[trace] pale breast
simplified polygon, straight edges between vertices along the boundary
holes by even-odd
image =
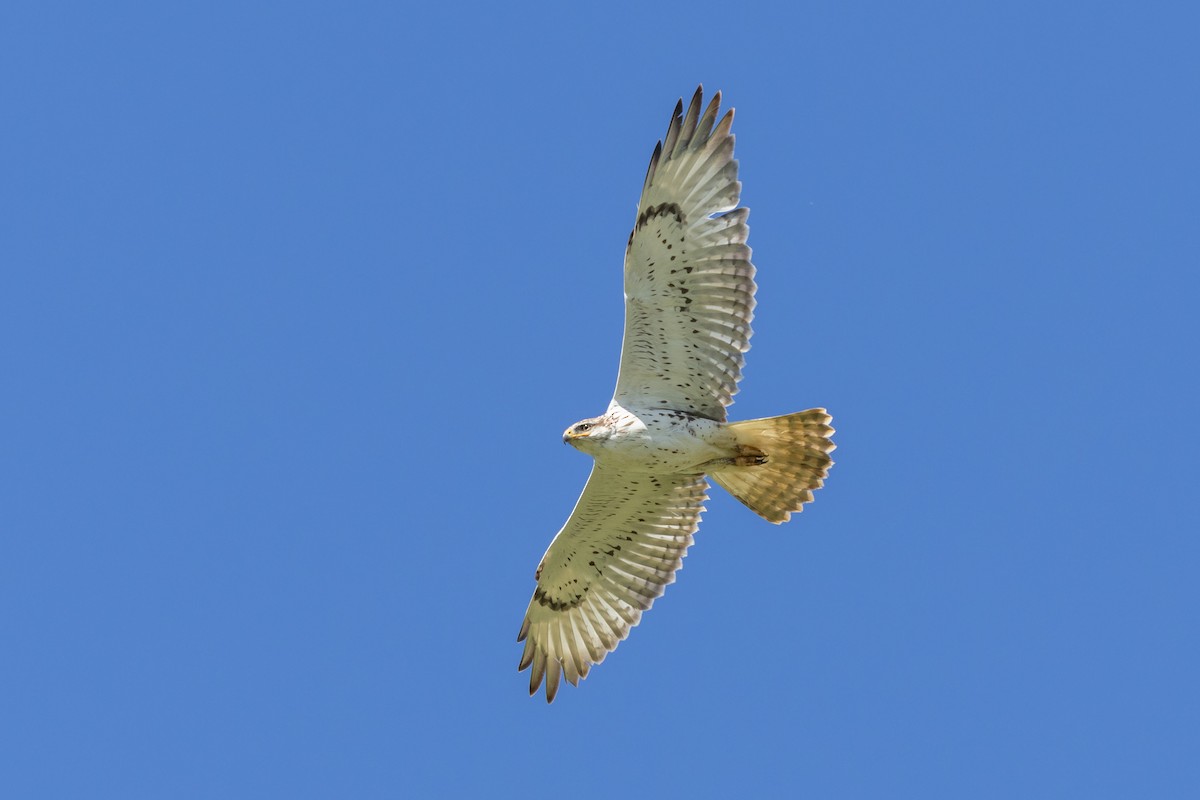
[[[720,422],[674,410],[632,411],[619,407],[609,411],[617,414],[618,424],[617,431],[596,459],[619,465],[627,469],[674,474],[703,472],[703,465],[714,460],[731,456],[735,451],[733,437]]]

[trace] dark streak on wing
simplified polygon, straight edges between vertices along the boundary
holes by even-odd
[[[631,236],[646,225],[652,219],[661,216],[671,215],[675,217],[678,223],[682,226],[686,225],[686,221],[685,216],[677,203],[671,202],[665,202],[660,204],[648,207],[638,217],[634,230]]]
[[[566,600],[556,600],[548,596],[546,590],[539,585],[535,590],[533,598],[539,605],[549,608],[554,611],[565,611],[576,607],[582,604],[590,587],[587,586],[583,587],[581,593],[577,594]]]

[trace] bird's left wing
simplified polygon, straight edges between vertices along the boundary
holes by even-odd
[[[701,113],[702,93],[698,88],[685,114],[681,103],[676,107],[665,138],[655,149],[649,166],[635,224],[625,255],[625,330],[614,402],[628,408],[658,408],[675,410],[722,421],[740,379],[751,335],[755,287],[745,208],[737,208],[741,189],[731,130],[733,110],[718,119],[719,91]]]
[[[703,475],[660,475],[637,473],[596,465],[568,521],[553,540],[536,573],[537,585],[517,640],[526,642],[518,669],[532,668],[529,693],[534,694],[545,678],[547,702],[553,701],[563,673],[573,686],[622,641],[673,579],[703,514],[707,486]]]

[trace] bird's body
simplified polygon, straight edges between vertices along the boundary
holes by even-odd
[[[631,410],[614,403],[604,415],[577,424],[590,424],[586,437],[572,434],[573,426],[564,435],[564,440],[595,458],[597,463],[631,472],[656,473],[682,473],[707,472],[711,463],[736,456],[736,442],[723,423],[679,411],[649,409]],[[598,435],[597,430],[612,431],[607,435]]]
[[[732,109],[718,121],[719,92],[701,113],[702,91],[698,89],[685,113],[678,103],[665,138],[654,150],[625,257],[625,330],[616,390],[605,414],[576,423],[564,432],[563,440],[595,458],[594,469],[567,523],[555,537],[535,572],[536,588],[517,640],[526,642],[519,669],[531,668],[531,694],[545,681],[547,701],[554,700],[562,675],[573,685],[615,648],[674,577],[698,527],[710,477],[766,520],[785,522],[820,488],[831,464],[830,417],[821,408],[770,418],[728,423],[725,410],[736,391],[750,338],[756,288],[748,245],[747,209],[737,207],[740,191],[733,151]]]

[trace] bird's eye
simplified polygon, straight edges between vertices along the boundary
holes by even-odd
[[[578,431],[585,431],[590,430],[592,424],[588,423],[582,423],[577,426]]]

